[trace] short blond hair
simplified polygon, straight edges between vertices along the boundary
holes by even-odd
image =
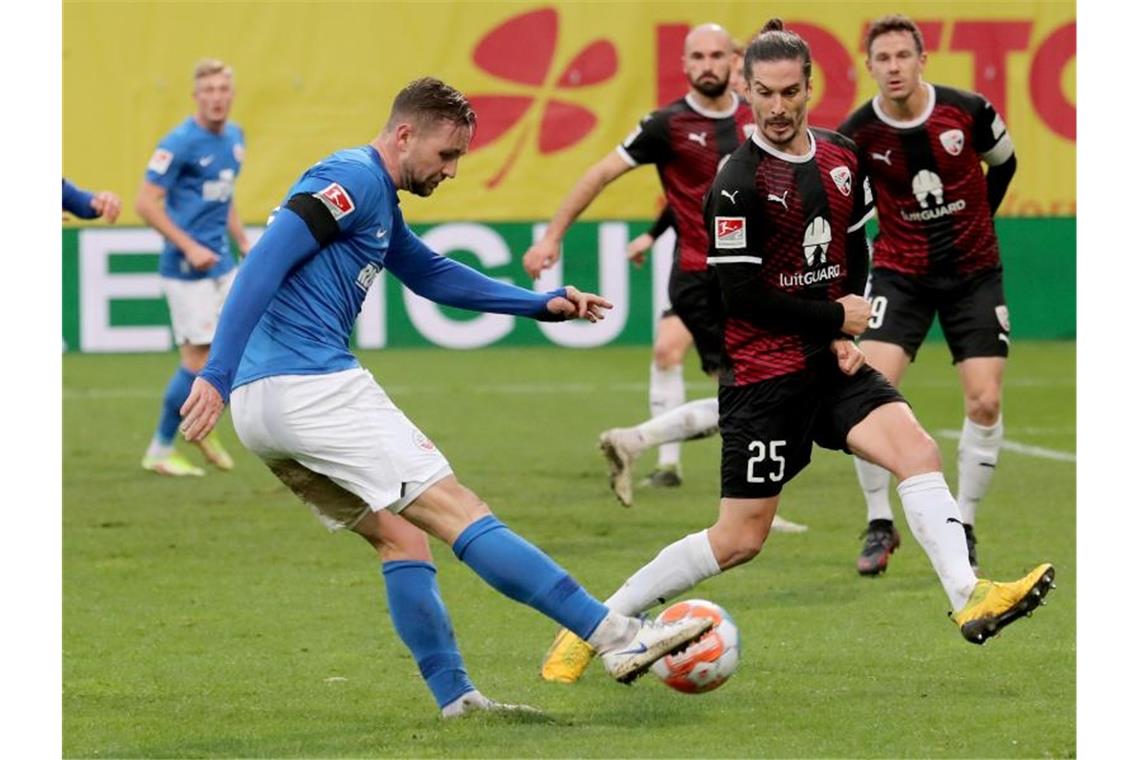
[[[202,78],[220,73],[226,74],[232,78],[233,74],[232,67],[220,59],[214,58],[201,59],[195,66],[193,76],[195,83]]]

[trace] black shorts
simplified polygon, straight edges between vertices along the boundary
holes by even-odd
[[[765,498],[777,495],[810,461],[813,442],[825,448],[850,452],[846,447],[848,432],[879,406],[906,399],[880,373],[866,365],[853,376],[842,374],[834,357],[829,351],[826,356],[813,357],[812,366],[796,373],[739,387],[722,386],[719,390],[719,407],[722,447],[721,468],[721,498]]]
[[[870,324],[860,339],[886,342],[902,347],[913,361],[929,330],[936,312],[955,364],[974,357],[1008,357],[1010,345],[1010,325],[1000,269],[978,273],[964,278],[938,277],[917,277],[875,267],[870,278],[869,292],[872,308]]]
[[[717,374],[723,365],[723,311],[721,307],[721,295],[716,273],[710,268],[703,271],[682,271],[675,260],[668,284],[668,295],[672,307],[661,316],[678,316],[692,336],[700,358],[702,370],[707,374]]]

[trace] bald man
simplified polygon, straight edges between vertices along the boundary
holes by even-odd
[[[608,184],[637,166],[655,164],[667,201],[674,213],[677,239],[668,290],[671,308],[661,314],[650,372],[650,414],[654,418],[684,404],[683,360],[690,346],[696,344],[703,370],[715,378],[721,367],[721,323],[717,285],[706,265],[708,241],[702,217],[702,200],[720,164],[755,128],[749,106],[728,87],[734,60],[734,42],[721,26],[709,23],[694,27],[686,37],[681,65],[690,87],[683,97],[644,117],[621,145],[590,167],[569,192],[542,237],[525,254],[523,264],[533,278],[560,259],[561,243],[568,228]],[[644,484],[663,487],[680,486],[680,442],[660,446],[657,467]],[[603,437],[602,446],[611,466],[611,485],[623,506],[632,504],[632,468],[615,461]],[[717,417],[714,398],[705,419],[692,421],[694,430],[716,432]]]

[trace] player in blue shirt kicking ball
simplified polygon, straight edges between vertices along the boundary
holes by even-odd
[[[609,674],[623,683],[633,681],[665,654],[682,649],[710,628],[710,620],[660,624],[614,613],[586,591],[561,567],[498,520],[480,498],[457,481],[445,456],[399,409],[348,349],[348,338],[370,284],[384,267],[419,295],[442,304],[542,320],[601,319],[611,303],[569,286],[543,294],[501,283],[430,250],[407,226],[398,205],[397,190],[427,197],[447,178],[454,178],[475,128],[475,114],[462,94],[437,79],[414,80],[396,96],[387,126],[370,144],[333,153],[306,171],[291,189],[244,265],[224,306],[209,359],[182,409],[185,438],[199,442],[211,432],[229,399],[238,436],[332,529],[347,528],[363,536],[380,554],[395,629],[412,652],[445,718],[475,710],[524,709],[490,701],[475,689],[466,673],[436,581],[425,532],[449,544],[457,557],[502,594],[530,606],[577,633],[600,651]]]
[[[179,410],[188,395],[192,381],[205,364],[220,310],[236,273],[227,235],[232,236],[243,256],[250,247],[233,201],[234,185],[244,160],[244,139],[242,129],[228,120],[234,96],[233,70],[222,61],[208,58],[197,65],[194,72],[196,111],[162,139],[147,166],[146,175],[136,201],[136,211],[165,239],[160,261],[160,272],[181,362],[165,389],[159,423],[142,461],[142,468],[168,476],[202,476],[205,472],[175,450],[174,441],[180,420]],[[234,462],[215,434],[196,443],[207,461],[221,470],[231,470]]]

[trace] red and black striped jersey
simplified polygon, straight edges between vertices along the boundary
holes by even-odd
[[[870,186],[862,172],[854,143],[836,132],[813,128],[808,130],[810,149],[802,156],[780,152],[755,134],[735,151],[715,178],[705,209],[710,238],[709,265],[743,264],[759,267],[762,286],[798,298],[834,302],[848,292],[847,236],[860,233],[874,210]],[[722,375],[723,384],[745,385],[803,370],[810,356],[828,349],[829,341],[758,325],[746,318],[728,316],[725,321],[724,346],[730,370]]]
[[[855,111],[838,129],[858,145],[860,160],[870,178],[876,199],[880,231],[874,245],[874,265],[910,275],[960,275],[1001,268],[999,253],[981,160],[993,165],[1006,162],[1014,150],[1001,117],[983,96],[952,88],[925,84],[929,92],[927,110],[917,118],[904,123],[891,118],[883,111],[881,96],[877,96]]]
[[[691,95],[686,95],[644,118],[616,151],[631,165],[655,164],[664,190],[668,206],[673,209],[678,238],[677,252],[680,268],[685,271],[703,271],[706,267],[707,236],[702,217],[702,201],[723,158],[733,152],[754,128],[752,110],[743,100],[736,98],[733,107],[722,112],[712,112],[697,105]]]

